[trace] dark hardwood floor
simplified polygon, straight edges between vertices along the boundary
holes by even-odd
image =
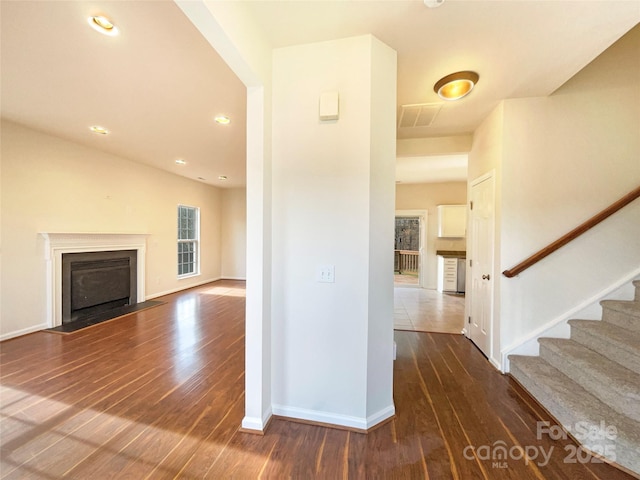
[[[472,344],[460,335],[396,332],[398,357],[395,363],[395,419],[366,434],[274,419],[263,437],[239,432],[244,406],[244,283],[232,281],[222,281],[161,298],[166,304],[65,336],[40,332],[0,343],[1,473],[2,479],[91,479],[200,478],[449,479],[624,479],[632,477],[612,467],[571,453],[575,447],[571,440],[554,441],[546,434],[537,439],[535,422],[549,418],[513,381],[494,370]],[[484,459],[497,451],[503,445],[509,454],[504,460]],[[542,452],[552,454],[544,464]]]

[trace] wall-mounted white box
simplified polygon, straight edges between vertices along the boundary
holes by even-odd
[[[320,97],[319,108],[319,117],[321,121],[335,120],[339,120],[339,96],[338,92],[329,92],[325,93],[322,93]]]

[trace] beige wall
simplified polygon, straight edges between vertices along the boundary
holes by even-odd
[[[445,183],[413,184],[396,184],[396,210],[428,210],[427,229],[426,234],[427,240],[425,245],[426,255],[423,275],[425,275],[424,287],[432,289],[437,288],[437,263],[436,250],[466,250],[466,239],[448,239],[438,238],[437,205],[445,205],[466,204],[467,194],[467,182],[447,182]]]
[[[46,326],[45,271],[44,251],[39,232],[148,233],[147,248],[146,297],[174,291],[221,277],[221,191],[216,188],[22,127],[16,124],[3,121],[1,135],[1,241],[2,249],[0,338]],[[201,208],[201,272],[199,276],[178,280],[176,270],[176,208],[179,203]]]
[[[460,154],[464,154],[469,152],[472,146],[473,137],[470,135],[462,135],[439,137],[401,139],[397,140],[397,145],[396,152],[398,157],[413,156],[445,155]]]
[[[221,216],[223,228],[221,232],[221,277],[229,279],[246,279],[246,188],[222,189],[221,204]]]

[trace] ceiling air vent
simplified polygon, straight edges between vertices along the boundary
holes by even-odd
[[[431,126],[440,110],[442,107],[443,103],[430,103],[426,104],[421,104],[401,105],[398,123],[398,128],[426,127]]]

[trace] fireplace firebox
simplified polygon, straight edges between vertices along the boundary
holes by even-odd
[[[65,324],[94,317],[113,309],[137,303],[137,250],[108,251],[73,253],[62,253],[62,323]]]

